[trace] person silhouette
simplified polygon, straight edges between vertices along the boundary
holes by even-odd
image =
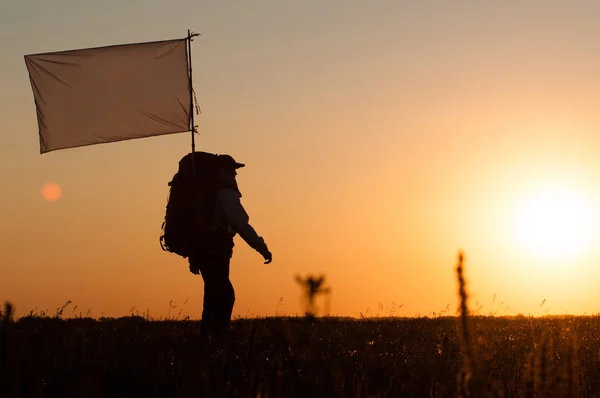
[[[229,277],[231,260],[234,246],[233,239],[237,234],[251,247],[263,256],[266,265],[272,262],[272,255],[264,240],[249,223],[249,217],[240,200],[242,196],[239,190],[236,179],[238,169],[246,166],[237,162],[229,155],[218,155],[217,160],[218,170],[216,196],[211,220],[215,234],[211,237],[203,237],[208,244],[204,244],[191,255],[188,259],[191,272],[196,275],[200,274],[204,281],[204,298],[201,322],[201,333],[202,341],[222,340],[228,331],[235,300],[235,292]]]

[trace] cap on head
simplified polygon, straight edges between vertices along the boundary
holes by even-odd
[[[236,162],[232,156],[228,155],[218,155],[218,163],[221,168],[230,170],[234,170],[243,167],[245,167],[245,164],[243,164]]]

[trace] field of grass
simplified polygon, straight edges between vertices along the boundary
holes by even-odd
[[[151,321],[136,317],[96,320],[41,317],[24,317],[15,322],[2,324],[1,381],[2,393],[9,396],[162,397],[213,396],[259,397],[353,397],[357,396],[404,397],[455,396],[466,361],[460,338],[460,324],[455,317],[409,319],[378,319],[358,320],[327,318],[308,320],[301,318],[270,318],[233,321],[230,343],[220,349],[198,346],[199,326],[198,321]],[[527,392],[536,390],[536,396],[596,396],[600,389],[600,319],[591,317],[513,319],[475,316],[471,320],[473,361],[471,391],[486,391],[472,396],[535,396]],[[580,347],[574,346],[572,336],[577,336]]]
[[[54,317],[33,315],[11,320],[10,309],[4,311],[0,325],[0,396],[15,397],[372,397],[600,397],[600,317],[499,317],[470,315],[461,255],[457,269],[459,309],[456,316],[409,318],[350,318],[281,317],[234,320],[228,341],[219,346],[203,346],[199,344],[200,321],[184,320],[154,320],[137,316],[96,320],[83,317],[64,319],[60,308]]]

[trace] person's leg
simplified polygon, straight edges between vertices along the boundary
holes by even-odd
[[[227,257],[213,257],[207,264],[211,264],[209,269],[206,270],[211,282],[205,285],[205,296],[211,310],[212,317],[211,322],[213,337],[220,338],[224,337],[228,329],[235,300],[235,296],[234,289],[229,278],[230,264],[230,259]],[[201,273],[204,273],[201,268]]]
[[[220,296],[218,304],[215,305],[216,313],[215,326],[217,329],[217,333],[224,335],[226,334],[230,323],[235,300],[235,292],[229,277],[230,263],[230,258],[219,258],[216,262],[218,269],[225,270],[220,280],[221,284],[219,288]]]
[[[197,254],[189,258],[190,269],[194,274],[201,273],[204,283],[203,308],[201,318],[201,342],[207,342],[214,322],[215,315],[215,311],[210,304],[214,301],[209,299],[210,289],[206,288],[211,284],[213,278],[210,272],[211,267],[206,265],[206,263],[211,260],[206,256],[201,254]]]
[[[234,290],[229,278],[230,261],[229,257],[217,256],[203,255],[195,257],[192,261],[193,265],[199,269],[204,281],[204,298],[203,311],[201,324],[203,336],[207,338],[209,334],[215,337],[224,335],[227,331],[228,326],[230,321],[235,299],[235,295]]]

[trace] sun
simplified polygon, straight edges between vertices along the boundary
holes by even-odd
[[[568,186],[560,186],[541,189],[523,196],[520,200],[515,213],[515,239],[524,251],[540,259],[553,260],[567,260],[579,256],[592,247],[595,238],[598,218],[590,197]]]

